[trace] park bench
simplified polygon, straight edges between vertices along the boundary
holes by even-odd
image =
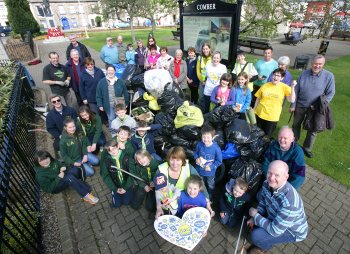
[[[330,35],[330,39],[332,39],[334,37],[339,38],[343,38],[344,41],[346,38],[350,38],[350,32],[348,31],[342,31],[336,30]]]
[[[301,32],[294,32],[291,34],[285,33],[284,35],[285,39],[284,44],[290,44],[288,45],[293,44],[295,47],[300,41],[302,44],[303,40],[303,36],[299,33]]]
[[[180,40],[180,31],[171,31],[174,37],[173,39],[176,40]]]
[[[238,46],[241,47],[245,47],[250,48],[250,53],[254,53],[254,50],[257,49],[264,50],[269,47],[271,47],[271,46],[268,41],[268,40],[257,38],[248,38],[246,39],[239,39]]]

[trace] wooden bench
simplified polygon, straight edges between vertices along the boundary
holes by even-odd
[[[286,40],[282,42],[285,44],[290,44],[288,45],[293,44],[295,47],[300,41],[302,44],[303,40],[303,36],[298,32],[294,32],[290,34],[286,33],[284,35],[285,39]]]
[[[259,39],[239,39],[238,45],[240,46],[238,47],[245,47],[250,48],[250,53],[254,53],[254,50],[257,49],[264,50],[269,47],[271,47],[271,46],[267,40]]]
[[[339,38],[343,38],[344,41],[346,38],[350,38],[350,32],[348,31],[342,31],[336,30],[330,35],[330,39],[332,39],[334,37]]]
[[[180,31],[171,31],[174,37],[173,39],[176,40],[180,40]]]

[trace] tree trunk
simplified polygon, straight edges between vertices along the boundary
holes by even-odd
[[[156,23],[155,19],[151,19],[152,29],[152,33],[154,34],[156,30]]]
[[[136,43],[135,31],[133,25],[133,16],[131,16],[130,19],[130,26],[131,34],[132,42],[135,43]]]

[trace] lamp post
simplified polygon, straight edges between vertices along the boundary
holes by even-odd
[[[183,32],[183,20],[182,15],[184,7],[183,6],[184,0],[178,0],[179,7],[180,29],[180,47],[183,51],[184,49]]]
[[[235,20],[234,34],[233,43],[233,52],[234,54],[233,56],[234,62],[237,56],[238,40],[240,28],[240,27],[241,9],[243,4],[243,0],[238,0],[237,3],[237,8]]]
[[[83,22],[82,13],[80,13],[80,0],[78,0],[78,10],[81,22],[82,25]],[[87,31],[87,27],[85,24],[84,28],[85,32],[85,37],[88,38],[89,38],[89,36]]]

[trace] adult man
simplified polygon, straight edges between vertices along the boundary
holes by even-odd
[[[69,118],[76,119],[77,115],[76,111],[72,108],[67,106],[62,105],[61,98],[58,94],[54,94],[50,96],[50,101],[53,105],[53,109],[47,114],[46,121],[46,127],[48,132],[54,137],[54,141],[53,146],[55,150],[55,151],[59,151],[59,143],[60,139],[63,129],[63,123],[65,119]]]
[[[248,225],[252,226],[256,226],[251,233],[251,240],[253,245],[249,248],[248,253],[252,254],[265,253],[276,244],[288,243],[301,241],[305,239],[308,231],[308,227],[302,199],[292,185],[287,182],[288,176],[288,166],[284,161],[277,160],[270,163],[267,175],[267,180],[263,184],[261,196],[257,209],[252,207],[249,211],[249,214],[252,218],[248,220]]]
[[[258,74],[258,79],[254,82],[252,94],[254,95],[261,86],[267,82],[267,79],[274,70],[278,68],[278,63],[272,58],[273,48],[271,47],[267,47],[264,51],[264,58],[259,60],[255,65],[255,69],[257,70]],[[251,107],[254,107],[256,98],[255,96],[252,96]]]
[[[325,57],[322,55],[316,55],[312,60],[311,69],[304,71],[299,77],[295,88],[296,98],[295,102],[291,104],[290,108],[290,112],[294,112],[293,130],[296,140],[300,139],[301,126],[306,116],[309,107],[312,111],[314,108],[312,104],[323,94],[326,96],[326,100],[329,104],[335,93],[335,84],[334,75],[330,72],[323,69],[325,62]],[[304,152],[307,157],[311,158],[313,157],[312,150],[314,143],[316,139],[316,132],[308,131],[303,144],[303,148]]]
[[[107,65],[111,65],[119,63],[118,52],[118,48],[112,44],[114,43],[113,42],[112,37],[108,37],[106,38],[107,44],[103,46],[100,52],[100,57],[103,62]]]
[[[77,100],[79,106],[82,102],[79,91],[80,77],[85,68],[84,64],[81,58],[80,58],[78,50],[74,49],[73,48],[70,52],[70,58],[66,64],[65,66],[71,78],[70,83],[70,85],[75,93]]]
[[[77,37],[74,33],[74,35],[70,35],[69,38],[71,43],[68,46],[66,52],[66,57],[68,61],[70,57],[70,53],[72,49],[76,49],[77,50],[80,57],[83,61],[85,58],[86,57],[91,57],[91,55],[86,46],[83,44],[77,41]]]
[[[59,63],[59,55],[55,52],[50,52],[49,54],[50,64],[44,67],[43,72],[43,83],[49,85],[51,90],[52,94],[56,94],[60,96],[63,104],[70,106],[74,108],[78,108],[74,92],[69,90],[71,76],[70,78],[67,70],[64,65]]]
[[[118,57],[119,63],[125,65],[127,64],[126,57],[127,46],[124,42],[123,44],[123,38],[120,34],[117,38],[117,43],[115,45],[118,49],[119,56]]]
[[[278,160],[282,160],[288,165],[289,169],[289,175],[288,182],[297,190],[303,183],[305,179],[305,165],[304,154],[302,148],[295,142],[293,130],[287,126],[283,126],[280,130],[278,135],[278,139],[271,142],[264,155],[264,161],[262,165],[262,169],[263,173],[266,177],[268,170],[269,164],[273,161]]]

